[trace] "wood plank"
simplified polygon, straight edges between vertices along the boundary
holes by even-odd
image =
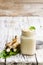
[[[5,59],[0,58],[0,65],[5,65]]]
[[[0,58],[0,62],[5,63],[5,59]]]
[[[36,51],[36,55],[38,63],[38,65],[43,65],[43,49],[40,49]]]
[[[0,16],[43,16],[43,0],[0,0]],[[40,14],[39,15],[39,13],[40,13]]]
[[[6,59],[6,64],[13,63],[17,63],[17,65],[21,65],[30,64],[31,65],[32,63],[36,64],[35,54],[34,56],[25,56],[21,54],[17,54],[16,56],[13,56]]]
[[[43,0],[0,0],[1,3],[11,2],[18,3],[32,3],[30,2],[35,3],[35,2],[38,3],[42,3],[43,1]]]
[[[1,3],[0,8],[0,16],[43,16],[43,4],[15,4],[11,3],[13,4],[10,3],[10,4],[7,3],[2,5]],[[39,15],[39,13],[40,13],[40,14]]]

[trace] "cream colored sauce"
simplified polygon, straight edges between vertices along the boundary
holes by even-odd
[[[25,30],[22,31],[21,42],[21,53],[24,54],[32,55],[35,54],[36,50],[36,42],[35,35],[35,31]]]
[[[31,55],[35,54],[36,48],[36,42],[35,38],[29,38],[31,39],[27,38],[23,38],[22,36],[21,41],[21,53],[23,54],[27,54]]]

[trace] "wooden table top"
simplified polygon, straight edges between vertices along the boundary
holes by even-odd
[[[20,54],[18,54],[14,56],[12,56],[6,59],[6,63],[7,65],[11,64],[14,65],[12,64],[21,65],[26,65],[24,64],[28,65],[27,64],[33,65],[32,64],[37,65],[41,64],[39,65],[43,64],[43,49],[38,49],[36,52],[36,54],[32,56],[28,56]],[[4,63],[5,65],[5,59],[1,59],[0,57],[0,63]]]
[[[0,16],[43,16],[43,0],[0,0]]]

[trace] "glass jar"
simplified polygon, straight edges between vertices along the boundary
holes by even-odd
[[[24,54],[32,55],[35,54],[36,50],[36,42],[35,35],[35,31],[22,31],[21,42],[21,53]]]

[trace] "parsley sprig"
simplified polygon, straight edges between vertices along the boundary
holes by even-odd
[[[36,29],[34,26],[30,26],[29,29],[32,31]]]

